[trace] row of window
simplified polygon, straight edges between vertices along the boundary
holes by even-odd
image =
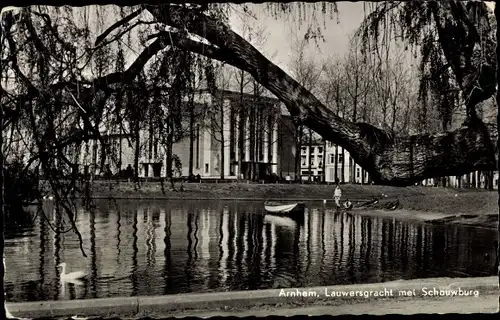
[[[334,168],[330,168],[328,174],[329,172],[329,179],[330,181],[334,181],[335,179],[335,172]],[[356,168],[356,178],[360,178],[361,176],[361,170],[360,168]],[[337,172],[338,175],[342,174],[339,172]]]
[[[334,164],[335,162],[335,154],[329,154],[329,160],[328,164]],[[303,166],[307,165],[307,156],[303,155],[301,157],[301,161]],[[342,163],[344,159],[344,158],[343,154],[337,154],[337,157],[338,163]],[[323,157],[322,155],[318,155],[317,158],[318,158],[319,166],[321,166],[322,165]],[[310,158],[311,165],[312,164],[314,164],[316,159],[315,155],[311,155]]]
[[[323,152],[323,146],[312,146],[311,149],[312,149],[311,153],[322,154]],[[302,146],[301,150],[302,152],[302,154],[307,154],[307,149],[308,151],[309,146]],[[329,147],[332,148],[335,146],[332,142],[327,142]]]
[[[330,168],[330,180],[334,181],[332,180],[334,180],[333,174],[334,176],[334,168]],[[322,175],[323,173],[323,171],[322,170],[318,170],[316,174],[314,171],[311,171],[311,175]],[[358,179],[361,175],[361,171],[360,168],[356,168],[356,176]],[[301,173],[301,175],[309,175],[309,171],[307,170],[302,170]],[[338,172],[339,174],[341,173],[339,172]]]
[[[312,152],[310,153],[314,153],[321,154],[323,153],[323,148],[322,146],[316,147],[313,146],[312,148]],[[302,149],[302,154],[306,154],[307,152],[308,147],[306,146],[302,146],[301,151]]]

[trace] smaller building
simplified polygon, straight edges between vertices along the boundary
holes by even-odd
[[[323,144],[314,143],[310,145],[306,145],[301,147],[301,157],[300,162],[301,170],[300,174],[303,181],[323,181],[324,167],[324,156],[325,152]]]
[[[349,152],[340,146],[327,141],[325,149],[325,144],[316,142],[310,146],[306,145],[302,146],[301,151],[301,179],[304,181],[323,181],[323,175],[326,182],[334,182],[338,181],[344,183],[368,183],[369,179],[368,173],[362,169],[362,167],[355,163],[350,156]]]

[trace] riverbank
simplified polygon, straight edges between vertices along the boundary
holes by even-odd
[[[497,191],[488,191],[481,189],[462,189],[414,186],[408,187],[395,187],[387,186],[346,184],[341,186],[344,199],[349,199],[354,202],[363,202],[376,197],[380,200],[379,204],[367,210],[354,210],[358,214],[383,216],[420,221],[436,224],[461,224],[495,229],[497,225],[498,207],[498,196]],[[241,201],[252,200],[260,201],[271,200],[320,201],[324,199],[331,201],[334,187],[330,185],[283,184],[229,183],[186,183],[181,186],[184,191],[180,191],[180,184],[175,185],[179,190],[162,189],[160,182],[144,182],[138,190],[134,190],[134,183],[97,181],[92,185],[92,193],[94,198],[138,199],[153,200],[167,200],[182,199],[187,200],[202,199],[237,200]],[[397,210],[391,211],[383,210],[384,204],[399,199],[399,206]]]
[[[211,293],[195,294],[183,294],[162,296],[110,298],[82,300],[7,303],[7,308],[15,317],[30,318],[59,318],[75,316],[93,316],[131,318],[135,319],[147,316],[155,318],[195,316],[239,316],[346,314],[378,314],[459,313],[496,312],[498,305],[498,277],[483,277],[481,278],[441,278],[402,280],[380,283],[321,287]]]

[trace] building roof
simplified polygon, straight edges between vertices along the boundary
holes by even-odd
[[[271,97],[267,95],[262,95],[258,97],[262,103],[266,103],[270,104],[279,105],[280,111],[282,115],[286,116],[290,116],[290,113],[286,107],[285,104],[275,97]],[[252,95],[254,94],[242,92],[244,93],[228,90],[220,90],[216,90],[225,97],[233,101],[239,101],[241,98],[241,94],[243,94],[243,99],[245,100],[252,99],[256,96]],[[209,89],[201,89],[197,91],[200,93],[205,93],[210,94]]]

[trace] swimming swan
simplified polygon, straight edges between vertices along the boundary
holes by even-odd
[[[82,271],[77,271],[69,273],[66,274],[66,263],[61,263],[57,266],[62,268],[62,271],[60,275],[61,280],[68,281],[75,280],[83,278],[88,274]]]

